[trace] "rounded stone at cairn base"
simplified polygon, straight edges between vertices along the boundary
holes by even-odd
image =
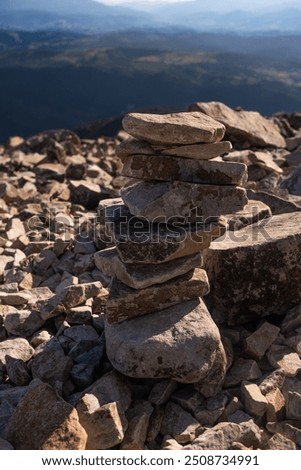
[[[125,375],[136,378],[169,378],[185,383],[196,383],[206,379],[215,363],[216,353],[223,348],[218,328],[213,321],[202,299],[201,298],[173,306],[163,310],[127,321],[120,324],[110,324],[106,323],[105,328],[107,351],[108,357],[114,368]],[[223,375],[224,367],[221,372]]]

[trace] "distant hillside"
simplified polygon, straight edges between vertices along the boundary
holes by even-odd
[[[143,4],[131,4],[131,7],[105,5],[94,0],[0,0],[0,28],[12,30],[41,31],[71,31],[95,33],[102,33],[118,31],[158,29],[163,32],[172,31],[176,29],[218,33],[227,32],[245,34],[260,34],[299,33],[301,21],[301,11],[300,4],[295,2],[288,2],[285,8],[264,9],[264,3],[253,10],[247,10],[239,9],[239,4],[231,11],[226,11],[215,2],[211,4],[197,0],[180,3],[164,4],[154,4],[148,8],[143,8]]]
[[[0,31],[0,74],[1,78],[0,97],[2,120],[0,130],[0,142],[5,141],[8,136],[15,134],[27,136],[47,128],[78,128],[94,121],[119,115],[135,109],[163,107],[168,108],[185,109],[191,102],[216,100],[224,102],[232,107],[241,106],[246,109],[255,109],[266,115],[281,110],[291,112],[301,108],[300,78],[301,74],[301,36],[267,38],[263,37],[250,38],[227,35],[180,33],[173,35],[153,33],[117,33],[98,36],[89,36],[72,33],[30,32],[25,33]]]

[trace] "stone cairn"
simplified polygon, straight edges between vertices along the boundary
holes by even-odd
[[[212,241],[225,233],[228,221],[222,216],[242,210],[248,202],[246,191],[241,187],[247,182],[247,168],[243,163],[225,162],[215,158],[231,150],[231,142],[223,141],[225,126],[200,112],[190,112],[161,115],[131,113],[123,119],[123,129],[135,139],[123,141],[118,150],[118,155],[123,162],[123,175],[132,179],[121,191],[122,201],[118,200],[106,208],[106,221],[115,246],[97,253],[95,261],[100,270],[111,274],[112,278],[106,309],[105,327],[107,355],[115,369],[128,376],[136,378],[166,378],[185,383],[193,383],[196,389],[207,397],[214,395],[221,387],[227,367],[227,359],[218,328],[213,321],[202,298],[210,291],[206,272],[202,268],[202,250],[207,249]]]

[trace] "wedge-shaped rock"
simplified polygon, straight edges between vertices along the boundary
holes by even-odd
[[[214,365],[216,352],[221,343],[219,331],[212,319],[203,301],[199,299],[193,301],[185,302],[164,310],[130,320],[119,324],[110,324],[106,322],[105,327],[107,354],[112,366],[125,375],[138,378],[168,378],[187,383],[192,383],[204,380]]]
[[[252,146],[257,146],[261,147],[272,146],[284,148],[286,145],[285,139],[281,135],[279,127],[271,120],[266,119],[257,112],[249,111],[235,111],[224,104],[220,102],[198,102],[189,107],[189,111],[199,111],[203,112],[214,119],[217,119],[226,126],[226,135],[231,141],[236,140],[243,142],[246,141]]]
[[[87,442],[86,449],[92,450],[107,449],[111,448],[122,442],[124,435],[124,424],[128,424],[121,422],[125,419],[120,416],[116,402],[109,403],[101,406],[96,397],[92,394],[85,394],[78,403],[77,410],[80,422],[87,434]]]
[[[205,271],[201,269],[192,270],[185,274],[162,284],[157,284],[140,290],[134,289],[124,284],[114,277],[110,289],[109,297],[106,306],[106,318],[109,323],[118,323],[131,318],[158,311],[179,303],[204,296],[209,293],[209,286],[207,276]]]
[[[201,143],[218,142],[224,137],[225,131],[224,125],[207,116],[200,112],[178,113],[160,115],[158,114],[151,114],[131,113],[125,116],[122,122],[124,130],[134,137],[140,139],[153,143],[159,143],[174,145]]]
[[[199,161],[191,159],[185,159],[172,156],[166,156],[159,158],[155,155],[133,155],[125,158],[122,174],[131,178],[150,180],[167,181],[175,181],[173,180],[195,183],[222,185],[244,185],[247,181],[247,166],[242,163],[215,161]]]
[[[275,216],[245,228],[236,233],[230,232],[228,237],[214,242],[206,253],[204,259],[204,265],[207,270],[210,284],[212,287],[210,297],[215,308],[221,313],[226,315],[230,324],[241,323],[273,313],[279,314],[284,313],[293,305],[301,301],[301,268],[299,260],[301,259],[301,214],[297,212]]]
[[[112,238],[116,246],[119,255],[122,261],[126,263],[151,264],[162,263],[193,254],[197,253],[209,247],[211,241],[219,237],[225,233],[228,224],[224,218],[220,218],[216,221],[207,224],[199,223],[188,226],[178,224],[171,225],[150,223],[146,220],[140,220],[135,217],[126,215],[116,219],[112,224]]]
[[[77,412],[70,404],[66,402],[47,384],[41,382],[29,390],[21,400],[7,426],[5,433],[5,437],[16,449],[23,450],[84,450],[86,445],[87,435],[83,427],[80,425]]]
[[[156,284],[166,283],[168,281],[182,275],[195,268],[201,268],[203,261],[200,253],[196,253],[191,255],[176,259],[165,263],[155,264],[126,264],[121,261],[117,255],[114,259],[114,271],[116,278],[123,282],[125,284],[135,289],[143,289]]]
[[[126,156],[139,154],[146,155],[155,155],[162,157],[162,155],[178,156],[184,158],[189,158],[197,160],[209,160],[211,159],[229,152],[232,148],[231,142],[225,141],[214,143],[173,146],[160,146],[152,145],[145,141],[137,140],[136,139],[124,141],[116,148],[116,154],[122,161]]]
[[[221,215],[239,211],[244,208],[248,201],[245,189],[234,186],[224,186],[196,184],[176,181],[170,182],[154,182],[142,181],[121,189],[121,195],[124,202],[129,208],[131,213],[138,217],[145,218],[150,221],[161,222],[170,222],[179,220],[186,223],[195,221],[202,217],[206,219],[219,217]]]
[[[250,199],[244,209],[239,211],[235,213],[225,215],[228,221],[229,225],[229,230],[234,231],[239,230],[244,227],[248,225],[253,224],[265,218],[271,217],[272,213],[270,209],[267,205],[260,201],[252,201]]]

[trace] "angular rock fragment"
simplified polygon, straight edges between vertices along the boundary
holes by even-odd
[[[261,147],[272,146],[284,148],[286,146],[285,139],[283,138],[277,125],[271,120],[266,119],[257,112],[240,110],[240,111],[233,110],[224,104],[219,102],[201,102],[193,104],[189,108],[190,111],[198,111],[203,112],[214,119],[217,119],[226,126],[226,137],[230,139],[230,140],[247,141],[250,146]]]
[[[265,322],[252,334],[246,338],[245,345],[245,352],[248,356],[252,357],[257,360],[262,359],[265,353],[272,344],[276,339],[280,330],[278,327],[267,322]]]
[[[232,366],[226,375],[224,385],[226,387],[232,387],[240,384],[244,380],[248,381],[260,378],[262,374],[257,364],[254,360],[248,360],[241,358],[237,358],[239,359],[235,360]]]
[[[40,382],[26,393],[26,394],[21,400],[12,417],[9,421],[5,431],[5,438],[13,445],[15,449],[24,450],[84,450],[86,445],[87,436],[85,431],[79,422],[78,415],[75,409],[61,398],[57,394],[49,385]]]
[[[109,403],[102,405],[99,403],[96,396],[92,394],[85,394],[81,399],[76,408],[78,413],[80,423],[87,433],[87,440],[86,449],[92,450],[109,449],[121,443],[124,437],[124,425],[118,411],[118,405],[114,402]]]
[[[294,352],[289,348],[281,345],[273,344],[269,349],[267,353],[267,357],[271,365],[276,368],[281,368],[284,372],[287,377],[292,377],[296,376],[301,369],[301,361],[298,354]]]
[[[280,421],[284,418],[285,414],[285,401],[284,397],[278,387],[277,389],[272,390],[265,395],[267,402],[266,416],[267,422],[273,422]]]
[[[174,279],[168,281],[162,284],[158,284],[139,290],[131,288],[114,278],[110,287],[109,297],[106,306],[106,318],[109,323],[118,323],[131,318],[136,317],[161,310],[176,304],[194,299],[209,293],[209,287],[206,272],[201,269],[196,269]]]
[[[26,362],[32,357],[34,353],[34,349],[30,345],[26,339],[22,338],[14,338],[5,340],[0,343],[0,370],[5,370],[6,366],[6,355],[16,359],[20,359]]]
[[[256,384],[252,384],[244,381],[241,388],[242,400],[244,404],[245,408],[248,413],[257,417],[260,417],[264,415],[267,408],[268,403],[266,398],[262,394],[259,388]]]
[[[177,113],[161,115],[132,113],[126,115],[122,122],[124,130],[134,137],[138,139],[146,140],[148,142],[157,144],[180,145],[209,142],[219,142],[224,137],[225,129],[223,125],[211,118],[199,112],[192,112],[188,113]]]
[[[285,405],[286,407],[286,418],[292,420],[300,420],[301,418],[301,394],[297,392],[292,391],[288,393],[288,394]]]
[[[147,432],[151,415],[152,415],[153,409],[152,405],[147,401],[141,400],[133,403],[129,409],[126,414],[127,418],[129,421],[128,427],[125,433],[124,439],[121,445],[121,450],[144,450],[147,436]]]
[[[296,450],[296,445],[292,440],[285,437],[281,434],[280,433],[276,433],[269,439],[264,448],[266,450]]]
[[[171,402],[166,405],[165,411],[165,415],[162,423],[161,430],[161,434],[168,435],[172,437],[180,444],[184,445],[190,443],[197,437],[201,430],[201,426],[199,422],[193,418],[191,414],[184,410],[178,405]]]

